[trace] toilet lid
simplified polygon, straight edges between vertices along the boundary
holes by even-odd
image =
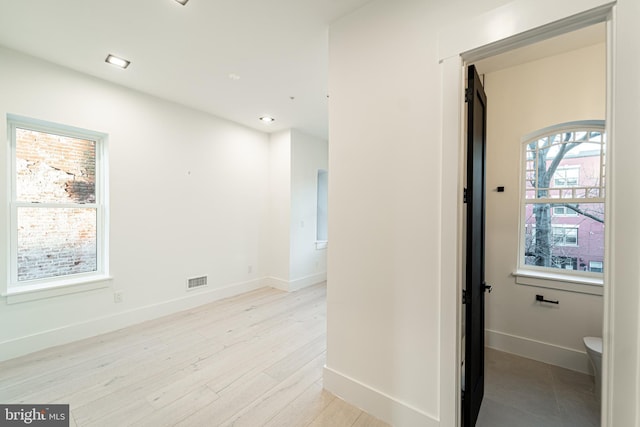
[[[584,342],[587,347],[587,348],[592,349],[591,350],[601,354],[602,352],[602,338],[598,337],[584,337]]]

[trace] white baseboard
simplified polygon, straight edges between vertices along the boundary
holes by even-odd
[[[289,281],[287,280],[274,277],[267,277],[265,280],[266,285],[274,288],[277,289],[288,292],[289,290]]]
[[[270,286],[284,291],[291,292],[299,290],[304,288],[310,286],[326,281],[327,276],[326,272],[316,274],[297,279],[291,280],[286,280],[274,277],[268,277],[265,282]]]
[[[289,291],[295,291],[323,282],[327,280],[327,276],[326,272],[323,272],[290,281],[289,286]]]
[[[375,389],[325,366],[323,377],[324,388],[336,396],[391,425],[407,427],[437,427],[441,424],[433,417],[380,391]]]
[[[485,338],[487,347],[550,364],[586,374],[593,375],[593,371],[587,356],[586,351],[581,351],[523,337],[492,330],[486,330]]]
[[[125,311],[46,331],[6,341],[0,343],[0,362],[41,350],[91,337],[178,312],[268,286],[266,279],[256,279],[251,281],[237,283],[211,289],[204,289],[189,293],[182,297]]]

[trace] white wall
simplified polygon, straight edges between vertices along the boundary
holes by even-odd
[[[112,280],[107,288],[42,300],[8,305],[3,297],[0,301],[0,360],[27,352],[121,327],[153,317],[200,304],[221,297],[261,286],[269,271],[266,255],[269,243],[267,232],[269,188],[269,140],[268,135],[186,108],[135,92],[1,48],[2,78],[0,82],[0,135],[6,135],[6,114],[10,113],[103,132],[109,134],[110,243],[110,257]],[[0,277],[7,278],[7,225],[0,228]],[[186,278],[208,274],[209,289],[185,292]],[[0,171],[3,184],[7,176],[8,148],[0,149]],[[0,203],[7,207],[8,185],[0,186]],[[123,291],[124,302],[115,304],[113,290]],[[7,224],[8,208],[0,209],[0,224]]]
[[[326,249],[316,249],[317,219],[317,178],[319,169],[326,170],[328,166],[328,149],[326,141],[305,134],[296,130],[292,130],[291,157],[291,236],[290,257],[291,261],[290,278],[293,289],[326,280]]]
[[[605,119],[606,93],[606,51],[604,43],[493,72],[484,75],[484,85],[488,100],[487,146],[486,245],[486,280],[494,286],[494,291],[486,296],[486,325],[488,346],[583,372],[590,372],[590,365],[585,353],[582,336],[602,336],[603,302],[600,296],[518,285],[511,273],[517,269],[520,207],[519,200],[519,182],[521,170],[521,137],[539,129],[566,122],[580,120]],[[535,294],[543,294],[547,299],[560,300],[559,306],[543,305],[535,302]],[[505,192],[499,193],[494,190],[499,186],[505,186]]]
[[[270,207],[269,212],[269,260],[270,269],[269,274],[274,286],[284,289],[288,286],[290,275],[290,238],[291,202],[291,130],[278,132],[270,135],[269,152],[270,159],[269,172]]]
[[[330,29],[329,110],[329,167],[328,342],[325,387],[379,417],[395,425],[436,425],[439,415],[439,324],[441,316],[439,304],[440,282],[440,196],[442,165],[440,94],[441,71],[437,59],[437,34],[443,24],[465,13],[476,13],[499,2],[425,1],[407,0],[400,2],[375,1],[335,23]],[[447,215],[457,215],[453,205]]]
[[[457,88],[462,81],[455,63],[438,64],[439,32],[470,34],[462,24],[505,2],[483,0],[474,2],[405,0],[401,2],[375,1],[333,24],[330,30],[329,110],[330,122],[329,164],[331,175],[329,184],[328,333],[327,363],[324,378],[326,388],[394,425],[455,426],[455,331],[452,326],[458,300],[451,297],[456,286],[450,256],[457,253],[453,235],[440,236],[443,223],[448,231],[457,215],[458,197],[449,190],[460,168],[455,139],[443,145],[443,131],[455,135],[460,120],[444,114],[459,108],[459,99],[441,99],[442,91],[452,83]],[[640,398],[639,332],[640,282],[640,224],[635,213],[640,207],[640,193],[634,189],[640,146],[637,142],[637,119],[640,115],[640,61],[638,52],[640,5],[636,0],[619,0],[616,36],[616,133],[618,154],[611,159],[618,166],[612,177],[617,186],[612,198],[612,239],[620,249],[613,252],[611,270],[616,283],[611,310],[617,338],[612,340],[612,404],[610,426],[639,426],[637,403]],[[522,16],[522,7],[535,5],[549,15],[566,11],[562,18],[597,5],[597,1],[573,0],[540,7],[537,1],[517,0],[511,3],[499,25],[487,25],[487,43],[513,34],[514,28],[523,30],[540,16]],[[451,41],[453,45],[473,39],[463,37]],[[441,295],[446,295],[447,305],[439,306]],[[449,250],[442,259],[441,247]],[[440,353],[443,342],[449,351]]]
[[[270,140],[270,190],[271,194],[270,211],[271,234],[273,238],[273,245],[269,248],[271,270],[269,284],[280,289],[291,291],[326,280],[326,250],[316,250],[317,200],[317,169],[327,169],[327,141],[307,135],[294,129],[272,134]]]

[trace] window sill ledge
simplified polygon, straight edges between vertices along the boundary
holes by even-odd
[[[100,275],[96,276],[88,276],[71,279],[66,279],[53,282],[34,284],[30,285],[16,286],[8,289],[6,293],[2,295],[6,298],[7,304],[12,304],[45,299],[70,294],[95,290],[108,287],[112,277],[105,275]]]
[[[538,287],[561,290],[565,291],[603,296],[603,282],[602,278],[577,275],[552,273],[529,270],[518,270],[513,273],[517,284]]]

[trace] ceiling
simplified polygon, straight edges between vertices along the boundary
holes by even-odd
[[[547,39],[477,61],[474,64],[480,74],[486,74],[540,59],[560,54],[601,43],[606,43],[606,27],[604,23],[600,23]]]
[[[32,55],[63,66],[267,132],[293,128],[327,139],[327,115],[328,27],[331,22],[362,6],[371,0],[190,0],[185,7],[173,0],[0,0],[0,45]],[[124,71],[104,62],[109,53],[131,61],[131,65]],[[258,117],[271,115],[277,120],[270,124],[263,124]]]

